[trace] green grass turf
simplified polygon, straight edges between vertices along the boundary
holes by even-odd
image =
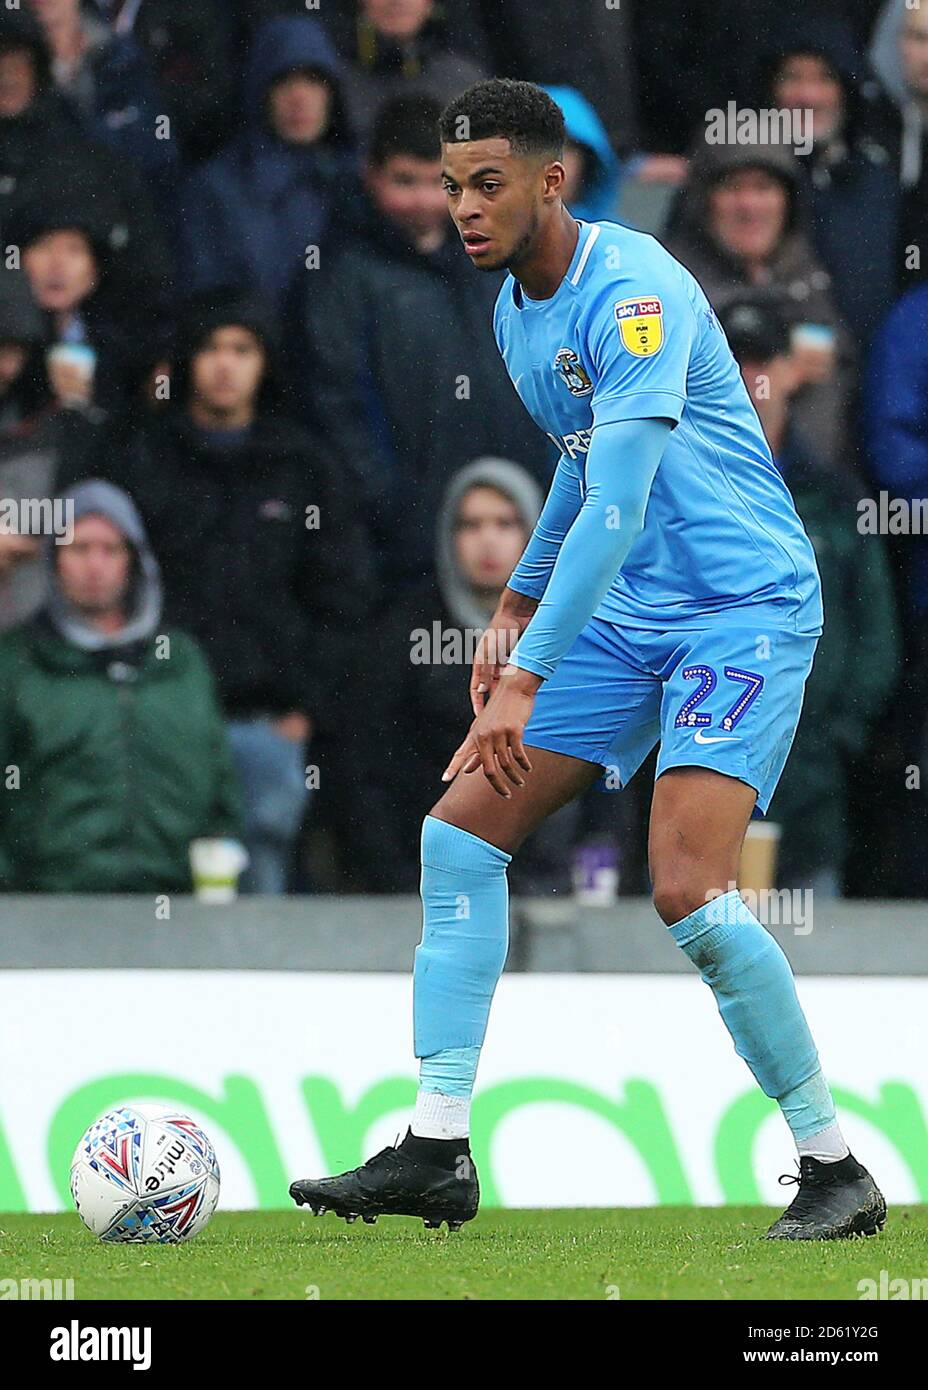
[[[0,1278],[73,1278],[76,1299],[306,1299],[316,1288],[320,1299],[745,1299],[857,1299],[860,1278],[928,1279],[928,1206],[892,1209],[886,1230],[878,1237],[839,1243],[774,1243],[758,1239],[776,1212],[766,1208],[683,1208],[544,1210],[486,1210],[456,1234],[427,1232],[419,1220],[382,1218],[376,1226],[348,1225],[331,1214],[315,1218],[304,1211],[219,1213],[200,1237],[181,1247],[106,1246],[93,1239],[75,1215],[0,1215]]]

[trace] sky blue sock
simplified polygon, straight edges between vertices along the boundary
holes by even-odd
[[[747,1063],[765,1093],[778,1101],[796,1140],[806,1138],[829,1126],[835,1119],[834,1101],[821,1072],[817,1051],[798,999],[790,964],[776,941],[748,908],[736,889],[713,899],[670,928],[672,936],[713,991],[721,1015],[733,1039],[736,1051]]]
[[[423,821],[421,891],[423,906],[423,932],[414,957],[414,1025],[415,1055],[421,1059],[420,1089],[467,1097],[473,1090],[480,1050],[484,1040],[492,1000],[508,951],[508,888],[506,869],[512,856],[467,831],[429,815]]]

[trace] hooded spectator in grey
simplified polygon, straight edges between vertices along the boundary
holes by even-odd
[[[138,511],[127,493],[106,480],[94,479],[79,484],[58,499],[72,528],[86,516],[101,516],[111,523],[132,547],[133,561],[129,586],[123,601],[123,622],[108,629],[88,620],[86,614],[69,602],[62,589],[57,568],[57,537],[46,537],[47,612],[54,628],[67,642],[87,652],[114,650],[148,640],[155,634],[162,616],[163,596],[160,570]]]
[[[197,644],[183,632],[162,624],[159,568],[134,505],[124,492],[108,483],[90,479],[64,495],[62,545],[46,537],[47,606],[29,624],[0,637],[0,759],[19,770],[19,783],[0,798],[0,888],[22,892],[185,892],[191,889],[189,850],[192,839],[237,836],[240,823],[238,791],[212,677]]]
[[[540,489],[522,465],[506,459],[482,456],[460,469],[449,482],[439,509],[435,534],[434,575],[385,607],[376,624],[376,638],[359,647],[355,665],[346,672],[339,705],[352,732],[345,772],[339,780],[347,794],[339,801],[338,814],[342,842],[350,847],[351,886],[370,892],[415,892],[419,874],[418,844],[422,815],[434,799],[449,752],[459,745],[472,719],[468,688],[473,646],[486,626],[537,519],[543,499]],[[575,805],[554,817],[525,846],[524,863],[512,883],[515,893],[568,889],[571,830],[579,814]]]

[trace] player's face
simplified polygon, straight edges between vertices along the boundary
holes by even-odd
[[[794,111],[812,111],[812,137],[815,142],[829,141],[839,130],[844,118],[844,96],[840,81],[822,59],[813,55],[796,54],[786,58],[779,71],[774,87],[774,100],[777,107]]]
[[[920,99],[928,99],[928,9],[921,8],[907,11],[900,34],[900,52],[905,80],[911,92]]]
[[[98,266],[87,238],[79,231],[62,230],[51,232],[39,238],[25,252],[23,261],[35,299],[43,309],[53,312],[67,312],[74,309],[96,288]]]
[[[469,583],[482,590],[501,591],[522,554],[527,538],[524,522],[515,504],[491,486],[475,486],[466,493],[459,505],[455,528],[455,553],[462,574]]]
[[[103,516],[85,516],[74,524],[72,542],[57,549],[57,564],[60,589],[67,602],[84,614],[98,616],[118,610],[124,603],[128,589],[131,560],[130,546],[119,529]]]
[[[265,354],[257,338],[248,329],[232,326],[215,330],[195,355],[192,366],[192,382],[195,395],[213,411],[235,413],[253,405],[260,387],[265,368]]]
[[[495,271],[515,265],[525,256],[535,239],[545,203],[561,193],[564,171],[562,163],[513,153],[508,138],[494,138],[479,141],[447,143],[443,147],[443,180],[451,217],[474,264],[483,271]]]
[[[761,261],[772,255],[785,231],[788,206],[787,195],[782,183],[776,176],[763,170],[747,169],[730,174],[717,185],[709,198],[709,219],[713,234],[723,247],[736,256]]]

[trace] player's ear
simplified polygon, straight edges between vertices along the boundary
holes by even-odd
[[[544,170],[545,190],[544,194],[546,201],[552,201],[557,197],[561,196],[566,179],[566,172],[564,164],[556,160],[547,163]]]

